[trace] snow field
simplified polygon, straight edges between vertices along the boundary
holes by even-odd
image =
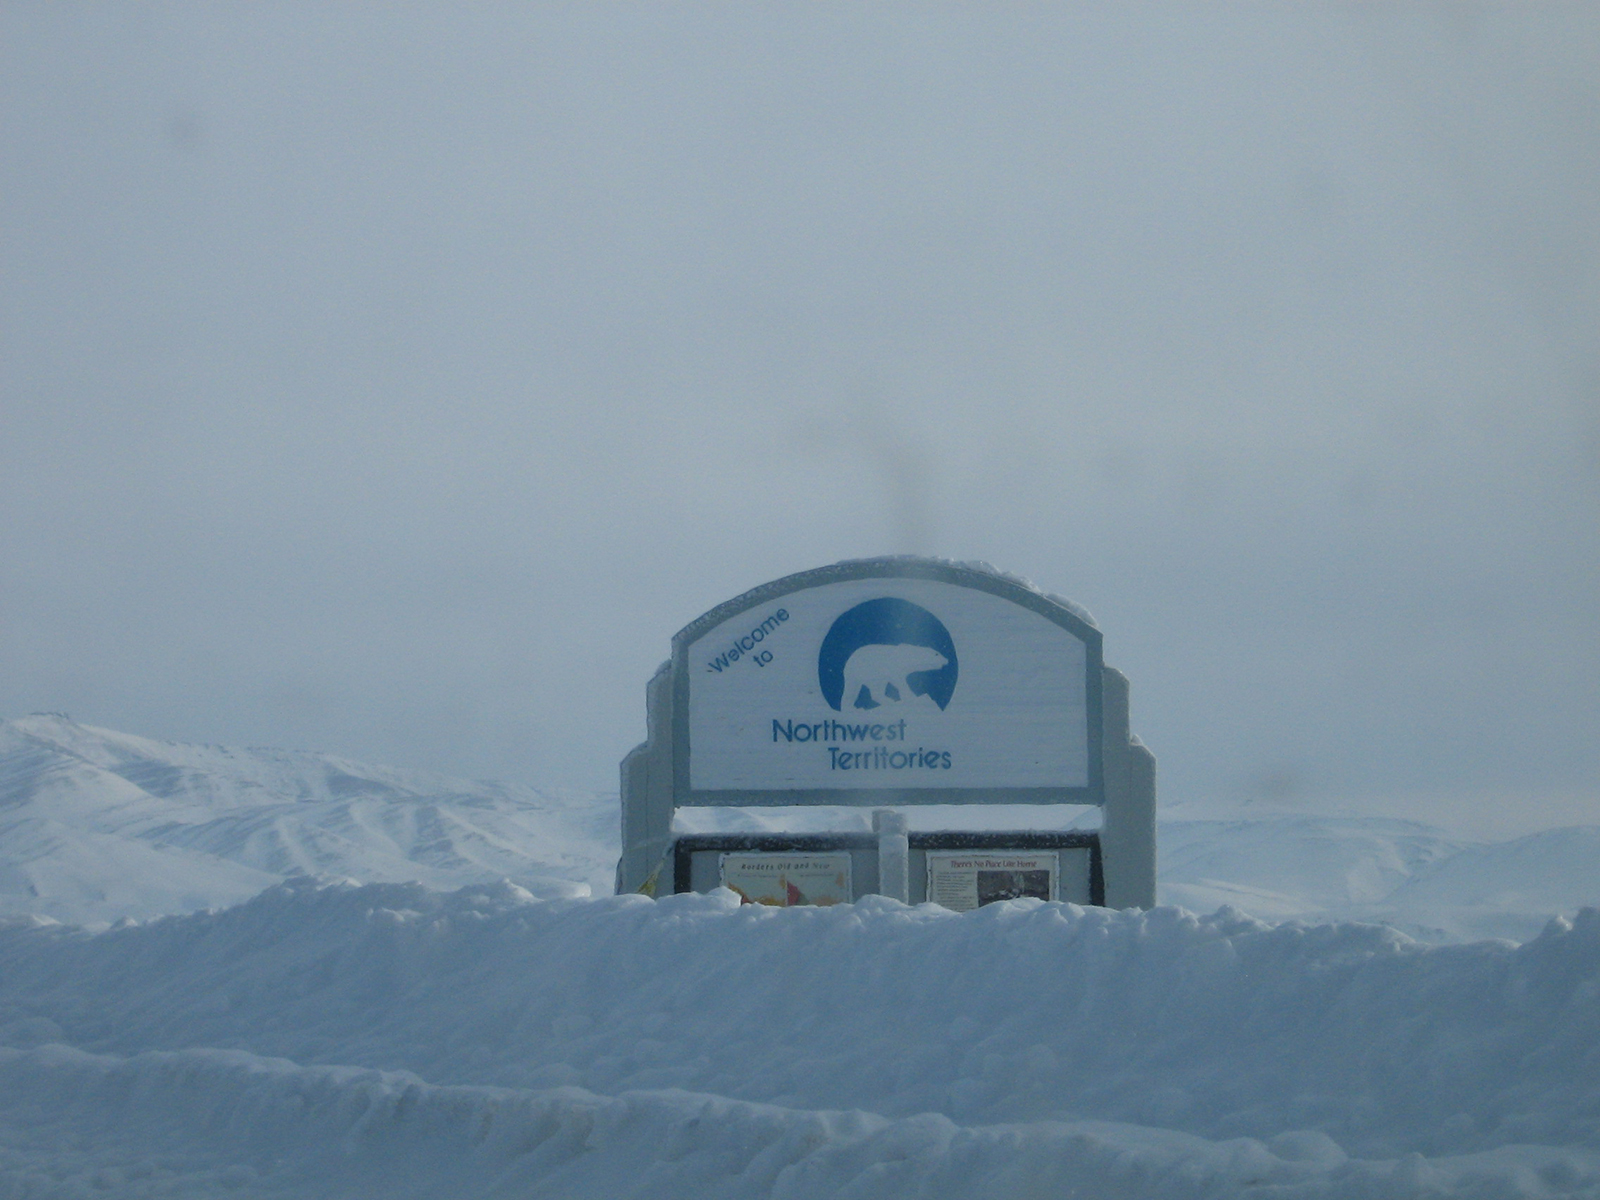
[[[509,877],[540,896],[580,896],[611,891],[617,820],[615,798],[439,777],[425,772],[368,766],[325,754],[166,743],[78,724],[56,713],[0,722],[0,914],[34,914],[76,924],[108,924],[124,917],[143,919],[240,903],[286,877],[325,874],[375,881],[418,881],[441,891]]]
[[[1523,1146],[1430,1161],[1414,1154],[1390,1161],[1351,1160],[1324,1134],[1213,1142],[1173,1132],[1105,1122],[1051,1122],[964,1128],[934,1113],[896,1120],[861,1112],[803,1111],[676,1091],[632,1092],[609,1098],[569,1087],[536,1091],[428,1084],[409,1074],[352,1068],[303,1067],[238,1051],[149,1052],[127,1059],[56,1047],[0,1053],[0,1198],[192,1196],[492,1198],[747,1200],[889,1200],[946,1196],[990,1200],[1077,1196],[1115,1199],[1268,1197],[1396,1198],[1435,1195],[1493,1198],[1591,1194],[1600,1180],[1600,1154]]]
[[[1247,1174],[1285,1195],[1428,1195],[1394,1191],[1396,1166],[1460,1194],[1466,1175],[1499,1181],[1482,1195],[1598,1195],[1592,1155],[1600,1149],[1600,909],[1553,922],[1532,942],[1433,946],[1369,925],[1267,925],[1228,911],[1199,918],[1175,908],[1139,914],[1021,901],[964,914],[879,900],[829,909],[740,908],[728,892],[655,900],[537,900],[509,884],[443,894],[415,885],[281,884],[251,902],[220,912],[173,917],[98,934],[28,921],[0,931],[0,1042],[18,1050],[4,1070],[43,1073],[8,1089],[7,1126],[116,1122],[117,1086],[157,1122],[166,1101],[185,1106],[277,1104],[260,1089],[332,1088],[320,1104],[376,1105],[375,1096],[428,1095],[427,1112],[606,1113],[603,1156],[667,1185],[676,1178],[710,1180],[730,1195],[985,1194],[975,1180],[1024,1172],[1000,1195],[1061,1194],[1063,1180],[1107,1180],[1083,1195],[1236,1195]],[[553,1195],[622,1194],[601,1166],[557,1165],[562,1141],[498,1167]],[[736,1185],[738,1140],[788,1145],[791,1127],[842,1131],[801,1154],[774,1148],[771,1183]],[[253,1162],[246,1134],[173,1125],[173,1144]],[[698,1167],[674,1166],[661,1147],[690,1112],[716,1112],[692,1135]],[[301,1188],[338,1121],[292,1144]],[[415,1073],[401,1082],[347,1068]],[[1057,1189],[1028,1193],[1027,1171]],[[103,1061],[47,1046],[129,1057]]]
[[[1427,941],[1467,941],[1496,937],[1522,941],[1535,937],[1552,915],[1600,903],[1600,825],[1543,829],[1504,841],[1479,842],[1418,822],[1393,818],[1254,811],[1236,820],[1186,819],[1170,815],[1159,824],[1159,901],[1206,913],[1228,903],[1267,920],[1360,921],[1389,924]]]
[[[311,754],[166,744],[40,715],[0,724],[0,1196],[1057,1197],[1600,1197],[1600,912],[1600,826],[1549,829],[1499,842],[1390,817],[1205,809],[1169,811],[1160,828],[1162,898],[1212,915],[1168,907],[1137,914],[1017,901],[961,915],[877,899],[832,909],[739,908],[729,895],[604,898],[616,852],[615,799],[455,780]],[[864,810],[683,810],[684,828],[865,827]],[[1099,811],[984,812],[1005,828],[1040,820],[1091,827]],[[912,811],[916,828],[971,822],[971,812]]]

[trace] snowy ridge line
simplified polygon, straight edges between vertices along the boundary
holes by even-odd
[[[1522,1143],[1600,1147],[1600,910],[1586,910],[1526,944],[1423,945],[1378,925],[1267,925],[1228,911],[1201,918],[1177,909],[1118,912],[1023,900],[961,914],[876,899],[830,909],[741,908],[730,894],[540,901],[507,884],[440,894],[416,885],[320,885],[286,883],[233,910],[171,918],[94,935],[57,925],[0,930],[0,1045],[62,1042],[100,1053],[226,1046],[293,1060],[409,1070],[435,1082],[538,1088],[569,1085],[604,1094],[670,1088],[805,1109],[866,1109],[892,1119],[936,1112],[961,1125],[1096,1120],[1160,1126],[1216,1141],[1317,1129],[1360,1158],[1456,1155]]]
[[[825,1200],[1000,1196],[1090,1195],[1106,1200],[1221,1200],[1245,1193],[1283,1197],[1393,1198],[1437,1194],[1552,1197],[1591,1194],[1600,1184],[1600,1153],[1524,1146],[1429,1161],[1414,1154],[1390,1162],[1350,1159],[1324,1134],[1284,1134],[1267,1144],[1246,1137],[1215,1143],[1183,1133],[1107,1122],[1052,1122],[964,1128],[934,1113],[893,1120],[862,1112],[804,1111],[677,1091],[635,1092],[607,1098],[572,1087],[537,1091],[429,1084],[409,1074],[340,1067],[307,1067],[226,1049],[150,1052],[123,1059],[48,1045],[31,1051],[0,1050],[0,1108],[8,1135],[0,1147],[0,1195],[61,1194],[79,1189],[128,1195],[245,1189],[252,1196],[527,1197]],[[74,1148],[73,1138],[91,1140],[93,1156]]]
[[[542,791],[517,785],[455,780],[425,772],[370,766],[323,754],[166,743],[77,724],[60,715],[38,715],[0,723],[0,913],[29,913],[86,925],[236,904],[289,876],[326,874],[372,881],[419,881],[443,890],[506,877],[542,896],[573,896],[608,890],[615,858],[615,808],[592,794]]]
[[[1550,917],[1600,902],[1600,825],[1551,828],[1503,841],[1478,844],[1420,822],[1386,817],[1280,813],[1247,818],[1211,819],[1169,815],[1159,826],[1162,902],[1207,912],[1229,903],[1265,920],[1385,922],[1430,942],[1505,938],[1521,942],[1536,936]]]
[[[418,882],[442,891],[506,878],[544,898],[610,893],[618,849],[616,796],[447,779],[425,772],[370,766],[323,754],[167,743],[77,724],[56,713],[0,722],[0,916],[28,914],[92,926],[238,904],[287,877],[327,875],[371,882]],[[1600,902],[1600,825],[1552,829],[1493,844],[1393,816],[1340,816],[1284,811],[1204,815],[1194,806],[1169,813],[1160,826],[1160,900],[1200,912],[1231,904],[1266,920],[1381,921],[1428,942],[1534,938],[1550,916]],[[680,830],[808,830],[865,828],[870,816],[863,808],[679,810]],[[931,806],[910,812],[912,827],[1026,828],[1043,818],[1051,828],[1096,826],[1100,809],[994,805],[976,819],[970,807]]]

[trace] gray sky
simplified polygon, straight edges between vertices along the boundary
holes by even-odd
[[[0,716],[44,709],[159,738],[294,747],[532,783],[614,787],[617,759],[643,735],[643,686],[676,629],[720,601],[776,576],[846,557],[906,551],[989,560],[1089,606],[1134,687],[1135,725],[1160,758],[1162,801],[1432,794],[1600,795],[1600,6],[625,6],[5,6],[0,11]]]

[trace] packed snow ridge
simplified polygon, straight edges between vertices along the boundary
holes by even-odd
[[[1600,911],[1567,903],[1597,900],[1593,829],[1559,830],[1500,844],[1467,842],[1411,822],[1306,817],[1171,821],[1162,826],[1168,887],[1210,915],[1165,906],[1142,914],[1018,900],[963,914],[875,899],[828,909],[740,907],[729,892],[661,899],[599,896],[615,855],[615,800],[451,781],[315,755],[159,744],[43,716],[0,726],[0,892],[14,916],[0,919],[0,1196],[469,1197],[1600,1197]],[[1518,940],[1470,940],[1496,913]],[[1262,920],[1216,903],[1225,898],[1280,919]],[[72,904],[97,926],[61,924]]]
[[[58,925],[21,924],[0,934],[0,1070],[0,1174],[17,1194],[62,1194],[109,1179],[121,1194],[244,1185],[257,1195],[844,1196],[1234,1196],[1597,1195],[1600,1182],[1600,909],[1555,922],[1533,942],[1428,946],[1376,925],[1268,925],[1227,911],[1203,918],[1170,907],[1140,914],[1018,900],[965,914],[876,900],[828,909],[742,908],[731,895],[540,901],[507,884],[440,894],[420,886],[299,883],[282,884],[240,907],[90,934]]]

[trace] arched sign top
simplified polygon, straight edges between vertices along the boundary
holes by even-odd
[[[1104,795],[1101,747],[1101,634],[1083,610],[990,569],[930,559],[897,557],[851,561],[785,577],[722,604],[683,629],[673,640],[674,793],[686,804],[1101,803]]]
[[[1068,599],[1047,594],[1020,577],[999,570],[986,563],[969,563],[919,556],[882,556],[864,559],[850,560],[793,574],[754,588],[713,608],[679,631],[672,640],[675,647],[690,642],[729,618],[777,597],[834,582],[866,578],[927,578],[992,592],[1042,612],[1085,638],[1099,638],[1099,631],[1090,612]]]

